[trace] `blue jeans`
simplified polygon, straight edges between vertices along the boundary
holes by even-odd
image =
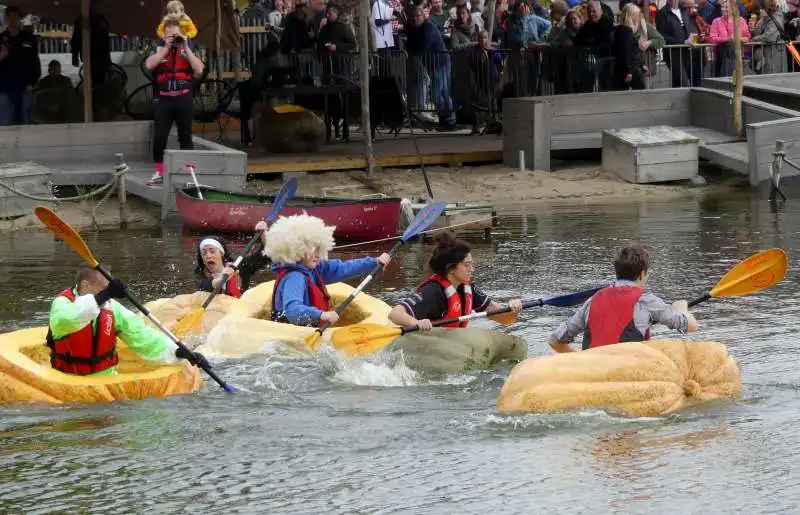
[[[0,125],[10,125],[16,122],[24,124],[30,123],[31,117],[31,110],[33,99],[33,93],[23,91],[18,93],[0,93]]]
[[[456,118],[453,106],[451,86],[451,67],[449,62],[436,66],[435,71],[432,75],[432,81],[433,99],[437,109],[440,123],[455,124]]]

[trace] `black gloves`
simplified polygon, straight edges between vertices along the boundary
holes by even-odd
[[[127,287],[123,282],[116,278],[112,278],[109,282],[108,286],[100,292],[94,295],[96,301],[98,306],[102,306],[104,303],[113,298],[119,299],[126,296]]]
[[[205,369],[210,369],[210,365],[204,356],[198,352],[193,352],[185,350],[180,346],[175,352],[175,356],[180,359],[185,359],[192,364]]]

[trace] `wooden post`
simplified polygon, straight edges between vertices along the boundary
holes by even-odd
[[[734,125],[737,136],[741,138],[744,136],[744,131],[742,119],[742,107],[743,85],[743,52],[740,21],[740,14],[737,2],[733,0],[728,0],[729,10],[733,17],[735,56],[735,68],[733,78],[735,88],[734,93],[734,104],[733,109]]]
[[[215,59],[217,71],[216,78],[221,81],[223,77],[222,72],[221,38],[222,22],[222,0],[216,0],[215,5]]]
[[[361,0],[359,11],[359,38],[360,42],[359,51],[359,64],[360,86],[362,113],[362,129],[364,144],[364,153],[368,175],[372,175],[374,171],[373,149],[371,135],[370,104],[369,84],[370,80],[369,67],[369,27],[371,15],[371,11],[370,0]]]
[[[120,227],[123,228],[127,227],[128,220],[127,213],[127,201],[125,176],[124,174],[119,177],[118,188],[118,199],[120,211]],[[115,173],[118,173],[127,168],[127,164],[125,163],[123,154],[117,152],[116,156],[117,160],[117,165],[115,168]]]
[[[90,16],[91,4],[91,0],[82,0],[81,5],[81,36],[82,40],[81,53],[83,64],[83,85],[84,107],[84,123],[91,123],[93,120],[93,107],[91,57],[91,20]]]

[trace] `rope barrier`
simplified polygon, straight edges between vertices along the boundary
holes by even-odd
[[[99,207],[105,203],[112,193],[116,191],[121,179],[129,170],[127,164],[123,163],[114,167],[114,172],[110,181],[106,184],[84,194],[68,197],[56,197],[52,196],[48,197],[29,194],[18,189],[10,185],[3,181],[0,181],[0,186],[21,197],[40,202],[51,202],[57,204],[64,202],[79,202],[93,197],[105,192],[105,194],[93,209],[91,214],[93,225],[99,230],[99,226],[96,220],[96,212]]]
[[[455,228],[482,222],[493,220],[498,216],[491,216],[483,218],[442,227],[420,232],[419,234],[426,234]],[[361,246],[384,242],[398,240],[402,236],[396,236],[394,237],[390,237],[369,241],[343,245],[332,247],[335,250],[352,247]]]

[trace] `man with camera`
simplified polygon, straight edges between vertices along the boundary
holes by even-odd
[[[192,139],[193,104],[192,81],[201,77],[204,69],[204,64],[193,51],[187,38],[182,35],[177,20],[166,21],[164,41],[160,41],[156,52],[147,58],[144,66],[153,73],[156,91],[154,95],[154,125],[153,158],[156,171],[149,184],[163,184],[163,160],[170,130],[174,122],[177,128],[180,150],[189,150],[193,148]]]

